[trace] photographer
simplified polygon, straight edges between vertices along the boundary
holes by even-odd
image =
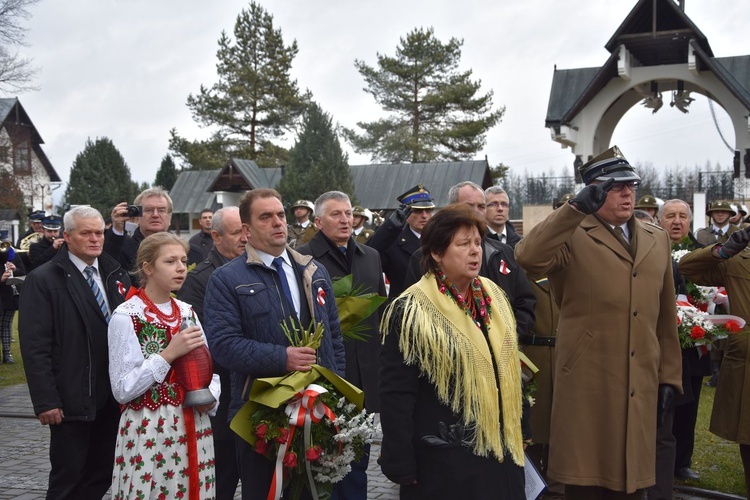
[[[58,216],[52,215],[44,218],[42,222],[43,228],[42,236],[37,242],[30,245],[29,251],[30,271],[51,260],[65,241],[60,235],[60,231],[62,223],[62,218]]]
[[[164,189],[158,186],[143,191],[136,198],[133,206],[124,201],[115,206],[111,212],[112,226],[105,234],[104,252],[118,260],[121,266],[131,274],[131,280],[134,286],[138,286],[137,280],[133,274],[138,249],[144,238],[152,234],[167,231],[170,225],[173,208],[172,200]],[[125,221],[132,217],[138,217],[138,226],[130,237],[125,231]]]

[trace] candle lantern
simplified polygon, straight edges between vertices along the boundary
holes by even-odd
[[[208,388],[212,380],[213,370],[213,362],[209,351],[206,345],[202,344],[201,346],[175,360],[172,364],[176,374],[178,382],[187,390],[183,406],[187,407],[200,406],[213,403],[216,401],[213,395]],[[180,329],[181,331],[193,325],[186,319],[182,324]]]

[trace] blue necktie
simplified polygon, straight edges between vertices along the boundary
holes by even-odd
[[[288,303],[288,306],[292,312],[292,316],[296,316],[296,312],[294,310],[294,303],[292,298],[291,289],[290,289],[286,274],[283,268],[284,260],[282,257],[277,257],[273,259],[274,268],[275,267],[279,276],[283,293]]]
[[[94,270],[94,266],[87,266],[84,270],[86,276],[86,280],[91,289],[94,294],[97,303],[107,323],[109,322],[110,316],[107,306],[102,293],[96,282],[93,277]]]

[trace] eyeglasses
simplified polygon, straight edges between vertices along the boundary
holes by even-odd
[[[509,203],[505,202],[491,202],[486,205],[488,209],[489,208],[497,208],[498,206],[502,207],[507,208],[509,207]]]
[[[165,215],[169,212],[167,208],[147,207],[143,207],[143,213],[149,215],[155,213],[156,213],[161,216]]]
[[[636,191],[640,184],[636,181],[630,181],[628,182],[616,182],[611,186],[610,191],[615,192],[621,192],[626,186],[632,192]]]

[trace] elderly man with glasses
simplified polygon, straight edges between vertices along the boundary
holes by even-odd
[[[125,222],[129,218],[127,201],[120,203],[114,207],[111,213],[112,227],[106,231],[105,236],[104,252],[116,259],[125,270],[132,273],[135,267],[136,257],[140,244],[146,237],[159,232],[168,231],[171,222],[173,203],[166,190],[160,187],[153,187],[142,192],[134,199],[134,204],[142,207],[142,216],[137,219],[138,226],[130,237],[125,231]],[[138,282],[135,276],[131,274],[130,278],[134,286],[138,286]]]
[[[656,430],[675,391],[682,392],[680,347],[677,332],[675,297],[669,238],[661,228],[638,221],[633,217],[636,187],[641,179],[616,146],[582,165],[581,172],[585,187],[573,198],[529,231],[516,247],[517,262],[532,275],[547,276],[560,311],[556,340],[555,389],[553,394],[548,477],[565,484],[566,499],[641,499],[645,489],[655,484]]]

